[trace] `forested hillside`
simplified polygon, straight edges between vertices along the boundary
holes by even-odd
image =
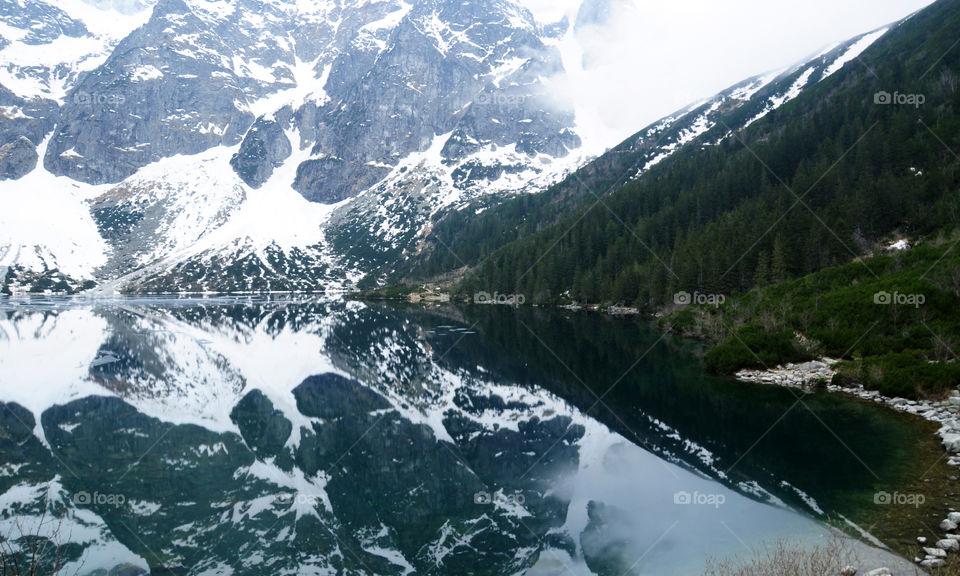
[[[960,63],[960,3],[941,1],[896,27],[839,72],[806,89],[801,96],[741,130],[731,131],[725,127],[743,125],[757,110],[746,108],[731,111],[724,121],[667,160],[607,195],[601,185],[588,184],[592,193],[581,194],[577,210],[546,210],[557,191],[508,203],[480,227],[456,220],[438,225],[436,232],[459,230],[418,270],[423,277],[463,266],[510,237],[519,236],[470,268],[461,287],[466,294],[478,290],[523,293],[529,302],[576,301],[635,304],[652,309],[670,303],[678,292],[736,294],[852,261],[882,249],[895,235],[918,241],[954,229],[960,216],[958,185],[960,126],[957,116]]]

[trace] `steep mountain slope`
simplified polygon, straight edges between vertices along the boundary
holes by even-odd
[[[357,239],[390,251],[401,242],[390,226],[399,218],[408,218],[401,236],[411,243],[429,216],[463,199],[492,192],[513,192],[556,179],[580,161],[573,112],[546,105],[545,80],[563,69],[558,52],[543,42],[548,35],[526,10],[509,0],[479,2],[331,0],[317,3],[249,0],[231,4],[201,0],[161,0],[154,5],[124,4],[141,25],[119,39],[106,38],[87,69],[74,68],[53,88],[40,82],[50,74],[30,68],[32,83],[13,83],[0,93],[5,119],[0,125],[4,174],[15,182],[0,187],[4,199],[29,193],[21,181],[30,171],[70,179],[76,183],[59,187],[61,204],[87,202],[108,248],[64,279],[60,262],[70,254],[6,237],[0,264],[13,270],[8,283],[19,287],[75,289],[88,282],[103,284],[103,290],[217,290],[324,289],[331,281],[348,282],[365,262],[352,259],[341,264],[323,234],[332,210],[341,209],[336,223],[376,223]],[[75,10],[87,19],[45,39],[47,50],[66,34],[95,36],[84,25],[112,16],[77,0]],[[28,27],[49,19],[73,22],[52,5],[35,0],[22,25]],[[21,200],[18,221],[36,221],[50,205]],[[403,189],[403,214],[381,211],[389,203],[379,197]],[[4,29],[7,38],[31,41],[18,32]],[[265,210],[276,218],[251,218],[249,213]]]
[[[940,2],[893,27],[857,58],[838,56],[842,67],[824,66],[829,75],[804,65],[788,80],[789,90],[725,111],[713,126],[704,121],[702,134],[661,163],[649,166],[663,150],[684,137],[680,134],[667,146],[655,145],[639,153],[641,176],[606,197],[587,196],[578,209],[553,220],[519,212],[529,236],[494,253],[480,265],[463,289],[524,293],[529,301],[557,300],[565,294],[578,300],[635,303],[653,307],[673,303],[675,293],[728,294],[850,261],[871,252],[896,232],[913,237],[949,231],[956,225],[957,150],[958,52],[951,47],[960,29],[960,9],[952,2]],[[805,83],[810,85],[800,95],[773,111],[769,111]],[[635,158],[635,140],[614,151]],[[444,240],[455,254],[461,244]]]
[[[381,283],[417,268],[417,275],[442,273],[474,264],[498,247],[554,222],[608,190],[652,170],[675,152],[722,142],[721,124],[735,130],[761,123],[808,88],[829,82],[841,70],[861,66],[856,58],[882,31],[851,40],[801,65],[750,80],[653,125],[554,188],[549,188],[587,161],[576,128],[576,111],[559,108],[549,93],[549,79],[563,70],[556,39],[604,16],[606,2],[585,4],[576,22],[543,27],[514,0],[455,2],[448,0],[328,0],[311,4],[289,0],[244,0],[234,3],[191,0],[56,3],[33,0],[0,32],[8,64],[0,78],[0,204],[17,208],[0,212],[0,291],[45,290],[116,292],[322,290]],[[36,48],[48,59],[26,66]],[[83,44],[84,50],[59,50],[64,42]],[[543,195],[519,194],[547,189]]]
[[[432,228],[432,237],[426,239],[424,253],[400,265],[399,271],[416,278],[440,275],[475,265],[492,252],[508,243],[533,234],[586,206],[595,205],[600,198],[634,180],[680,151],[695,150],[717,145],[730,138],[730,132],[740,132],[801,95],[805,91],[826,81],[846,66],[861,67],[860,54],[898,24],[862,35],[825,50],[809,60],[780,71],[776,71],[749,79],[729,88],[706,101],[697,103],[652,124],[582,168],[565,180],[541,194],[513,199],[491,207],[488,200],[482,199],[475,204],[437,219]]]

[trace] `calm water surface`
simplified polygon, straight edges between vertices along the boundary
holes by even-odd
[[[497,307],[402,309],[333,300],[214,299],[0,300],[0,528],[7,537],[37,533],[62,543],[80,574],[572,574],[698,574],[709,557],[742,554],[777,539],[814,543],[823,540],[826,516],[857,518],[878,490],[896,488],[911,471],[910,444],[922,433],[897,414],[841,398],[733,383],[704,375],[690,345],[667,338],[639,321],[554,311]]]

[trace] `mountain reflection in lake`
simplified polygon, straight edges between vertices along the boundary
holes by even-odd
[[[826,530],[811,517],[840,506],[829,494],[873,487],[867,467],[892,475],[874,442],[899,445],[910,430],[884,420],[873,407],[828,401],[819,417],[837,430],[860,430],[846,439],[866,462],[862,466],[812,418],[788,409],[792,398],[777,390],[759,392],[751,405],[739,389],[702,376],[692,355],[637,323],[540,311],[481,307],[437,313],[331,300],[209,299],[204,300],[142,299],[108,301],[0,300],[0,506],[3,534],[38,533],[72,543],[66,552],[80,573],[235,574],[698,574],[708,556],[738,554],[781,537],[816,542]],[[789,426],[769,430],[773,418],[782,418]]]

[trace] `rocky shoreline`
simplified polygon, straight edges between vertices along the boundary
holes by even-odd
[[[942,445],[949,455],[947,462],[951,467],[960,467],[960,390],[954,389],[944,401],[910,400],[904,398],[883,396],[877,391],[869,391],[861,387],[843,387],[830,384],[836,371],[833,367],[838,361],[830,358],[821,359],[800,364],[789,364],[766,370],[743,370],[735,374],[737,380],[803,389],[823,388],[829,391],[852,395],[863,400],[879,403],[898,411],[910,413],[940,425],[938,432]],[[914,559],[921,566],[927,568],[938,568],[944,566],[947,554],[960,552],[960,512],[953,511],[939,525],[945,537],[928,546],[927,539],[922,537],[917,540],[923,547],[924,557]]]

